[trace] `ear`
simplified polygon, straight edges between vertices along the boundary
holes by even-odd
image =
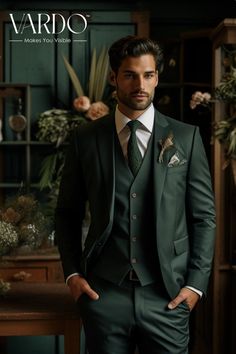
[[[116,87],[116,76],[114,71],[110,71],[109,76],[109,82],[111,85]]]
[[[159,86],[158,85],[159,79],[158,70],[156,70],[156,86],[155,87]]]

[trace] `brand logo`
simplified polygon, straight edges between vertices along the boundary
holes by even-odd
[[[63,32],[65,28],[74,34],[81,34],[86,30],[87,26],[87,20],[85,16],[79,13],[74,13],[67,18],[65,18],[62,14],[58,13],[46,14],[48,13],[37,13],[37,21],[35,21],[30,13],[23,13],[19,24],[16,23],[19,22],[15,20],[13,13],[9,13],[10,17],[14,30],[16,34],[23,34],[26,29],[31,29],[33,34],[41,34],[45,30],[49,34],[59,34]]]

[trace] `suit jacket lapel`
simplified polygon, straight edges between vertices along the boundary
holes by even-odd
[[[162,163],[159,162],[159,157],[161,150],[160,140],[165,140],[170,132],[170,128],[168,122],[162,114],[156,111],[155,115],[154,132],[154,198],[155,214],[158,218],[158,212],[160,205],[162,195],[164,186],[165,179],[167,171],[167,163],[169,155],[169,149],[165,152],[163,157],[164,159]]]
[[[115,166],[114,149],[114,145],[115,123],[114,116],[111,115],[104,119],[102,123],[103,127],[100,127],[97,132],[97,136],[98,156],[101,162],[102,171],[104,179],[104,183],[106,191],[106,196],[107,198],[105,202],[110,211],[110,220],[113,219],[114,204],[115,190]]]

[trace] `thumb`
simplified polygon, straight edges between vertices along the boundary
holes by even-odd
[[[169,302],[168,307],[170,310],[175,309],[178,305],[184,301],[183,295],[181,293],[176,296],[178,297],[176,297]]]

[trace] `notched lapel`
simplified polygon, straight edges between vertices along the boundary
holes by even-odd
[[[105,182],[105,186],[107,194],[108,208],[113,212],[114,205],[115,185],[115,170],[114,147],[114,143],[115,125],[114,118],[110,115],[107,119],[102,122],[103,126],[98,130],[97,135],[97,143],[99,158],[101,162],[101,166]]]
[[[170,150],[171,150],[173,154],[173,149],[166,150],[163,157],[163,163],[159,163],[159,158],[161,150],[160,140],[165,140],[169,133],[170,133],[170,129],[169,124],[165,118],[157,112],[155,115],[154,132],[154,187],[154,191],[155,203],[154,203],[156,210],[156,214],[157,216],[163,191],[167,170],[167,165],[166,161],[171,153]]]

